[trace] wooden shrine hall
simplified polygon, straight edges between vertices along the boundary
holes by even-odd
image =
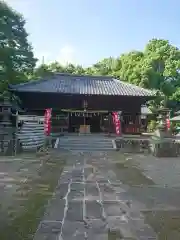
[[[44,114],[45,109],[50,108],[52,109],[52,127],[64,129],[63,131],[72,132],[81,132],[83,127],[86,127],[86,131],[90,133],[97,132],[114,132],[112,121],[112,112],[121,112],[122,130],[123,133],[139,133],[141,130],[141,106],[154,97],[154,95],[152,91],[118,80],[108,76],[92,76],[86,75],[82,76],[61,73],[57,73],[45,79],[36,80],[14,85],[9,85],[9,91],[20,98],[22,105],[21,107],[29,113],[40,115]]]

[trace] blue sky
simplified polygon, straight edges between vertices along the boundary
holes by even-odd
[[[180,1],[170,0],[6,0],[13,8],[22,13],[27,21],[26,28],[29,34],[29,40],[32,44],[34,49],[35,54],[40,60],[44,56],[45,62],[50,62],[54,60],[58,60],[62,63],[70,62],[80,64],[87,66],[107,57],[111,56],[116,57],[125,52],[137,49],[142,50],[147,42],[152,38],[163,38],[167,39],[173,44],[180,47],[180,35],[179,31],[180,21]]]

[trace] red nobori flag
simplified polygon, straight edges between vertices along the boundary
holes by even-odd
[[[119,114],[117,112],[113,112],[113,120],[115,127],[116,133],[117,135],[121,135],[121,123],[119,118]]]
[[[46,135],[49,136],[50,135],[51,127],[51,117],[52,109],[47,109],[45,110],[44,123],[44,130]]]
[[[166,120],[166,124],[167,130],[169,130],[171,126],[170,119],[168,117]]]

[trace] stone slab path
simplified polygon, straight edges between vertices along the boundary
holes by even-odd
[[[114,240],[118,239],[134,240],[138,239],[143,240],[149,239],[153,240],[157,239],[156,235],[150,226],[145,223],[144,218],[139,209],[142,207],[141,203],[135,200],[121,199],[121,193],[125,193],[129,187],[121,182],[117,176],[116,170],[116,165],[110,152],[78,152],[70,152],[66,166],[59,180],[59,182],[53,197],[48,206],[44,216],[35,235],[34,240],[82,240],[86,239],[93,240]]]

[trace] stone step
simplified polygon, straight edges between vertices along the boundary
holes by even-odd
[[[111,149],[109,150],[113,150],[113,148],[111,147],[106,148],[108,147],[105,148],[101,147],[92,148],[86,147],[59,147],[59,149],[65,149],[69,150],[67,149],[76,150],[100,150],[105,151]]]
[[[59,149],[74,150],[93,151],[97,151],[111,150],[113,149],[112,140],[112,139],[107,138],[100,136],[66,136],[59,139]]]
[[[98,138],[100,139],[94,138],[89,138],[91,139],[87,138],[89,139],[85,138],[81,138],[83,139],[77,138],[78,139],[66,138],[60,138],[60,141],[67,141],[65,142],[70,141],[74,141],[72,142],[76,141],[80,142],[78,141],[82,142],[85,141],[89,142],[94,141],[98,142],[101,141],[105,142],[112,141],[112,139],[104,139]]]
[[[79,144],[110,144],[108,143],[112,144],[112,141],[105,142],[103,141],[87,141],[89,142],[85,141],[59,141],[59,143],[64,144],[69,144],[67,145],[72,144],[76,144],[74,145]]]
[[[72,142],[76,141],[81,142],[85,141],[88,142],[94,141],[99,142],[99,141],[108,142],[113,140],[111,139],[106,139],[102,138],[104,139],[98,138],[100,139],[94,138],[81,138],[83,139],[77,138],[78,139],[74,138],[73,139],[71,138],[60,138],[60,141],[64,141],[67,142],[72,141]]]
[[[82,151],[80,150],[89,152],[92,151],[112,151],[113,149],[112,147],[106,148],[108,147],[104,148],[99,148],[101,147],[93,148],[87,148],[83,147],[85,148],[79,147],[80,148],[66,147],[59,147],[60,151],[61,149],[64,150],[80,151]]]
[[[83,144],[59,144],[60,147],[67,147],[65,146],[72,147],[87,147],[91,148],[102,147],[100,148],[112,147],[113,146],[111,142],[111,144],[87,144],[81,143]]]

